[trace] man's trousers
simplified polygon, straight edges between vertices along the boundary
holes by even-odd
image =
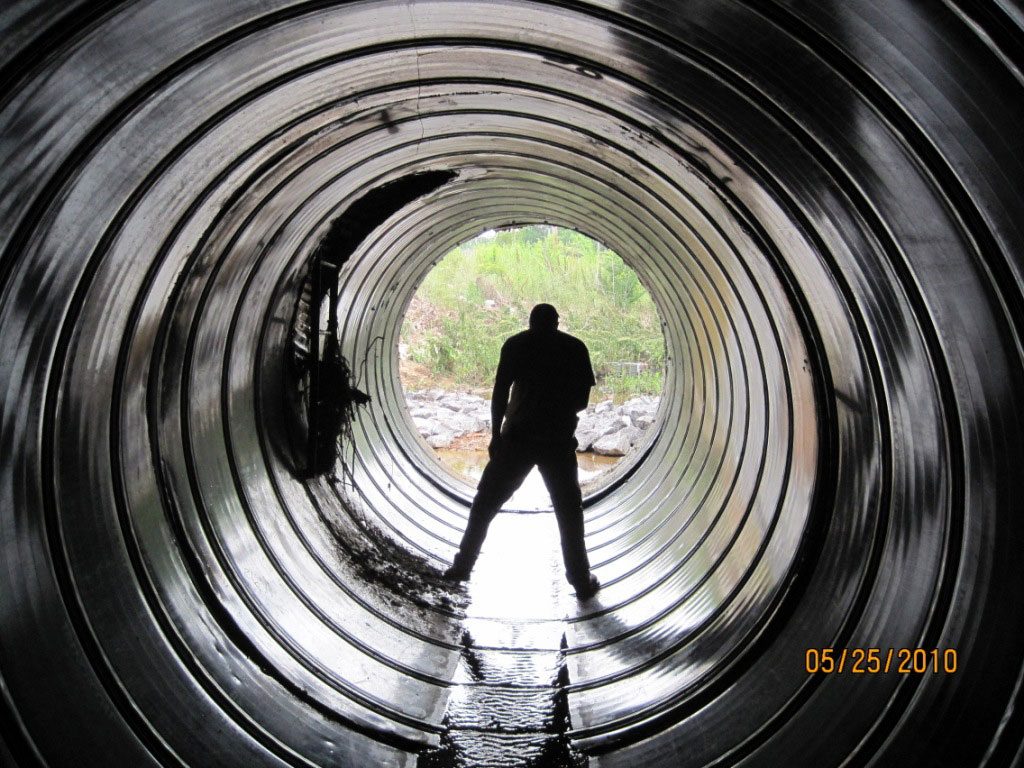
[[[585,547],[581,491],[579,486],[575,439],[553,443],[535,441],[511,436],[503,436],[496,447],[495,454],[483,471],[470,511],[468,523],[454,565],[468,572],[476,561],[490,524],[502,506],[520,486],[533,467],[537,466],[550,495],[560,532],[561,546],[567,580],[575,586],[586,584],[590,573],[589,562]]]

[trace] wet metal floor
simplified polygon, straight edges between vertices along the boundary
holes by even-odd
[[[569,682],[565,663],[566,617],[575,613],[578,604],[570,586],[564,580],[554,516],[502,513],[496,518],[467,588],[470,598],[462,638],[463,649],[445,715],[446,730],[439,748],[420,756],[417,768],[583,768],[589,761],[571,746],[565,733],[571,727],[564,689]]]

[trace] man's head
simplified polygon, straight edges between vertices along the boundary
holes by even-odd
[[[542,303],[533,307],[529,317],[529,326],[531,330],[552,331],[557,330],[559,316],[554,307],[550,304]]]

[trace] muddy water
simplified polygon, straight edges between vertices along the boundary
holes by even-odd
[[[470,450],[436,449],[435,452],[448,467],[474,481],[478,480],[488,459],[488,453],[483,450]],[[586,482],[609,470],[617,464],[621,457],[604,456],[592,453],[577,453],[577,459],[580,471],[580,483]]]
[[[448,468],[462,476],[475,487],[488,460],[488,452],[481,450],[436,449],[435,453]],[[538,471],[534,468],[521,487],[504,507],[529,510],[550,508],[550,498]],[[610,457],[589,453],[578,453],[577,458],[579,469],[579,483],[584,486],[598,478],[617,464],[621,457]]]

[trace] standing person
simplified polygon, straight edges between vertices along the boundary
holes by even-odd
[[[490,522],[536,464],[551,497],[558,525],[567,580],[574,586],[578,599],[587,600],[601,588],[597,577],[591,573],[585,545],[581,490],[578,482],[575,432],[578,412],[587,406],[590,388],[596,384],[586,345],[578,339],[557,329],[559,315],[551,304],[537,304],[530,313],[529,329],[508,338],[502,347],[491,402],[492,439],[488,449],[490,459],[481,476],[459,551],[445,577],[457,581],[467,580],[479,554]]]

